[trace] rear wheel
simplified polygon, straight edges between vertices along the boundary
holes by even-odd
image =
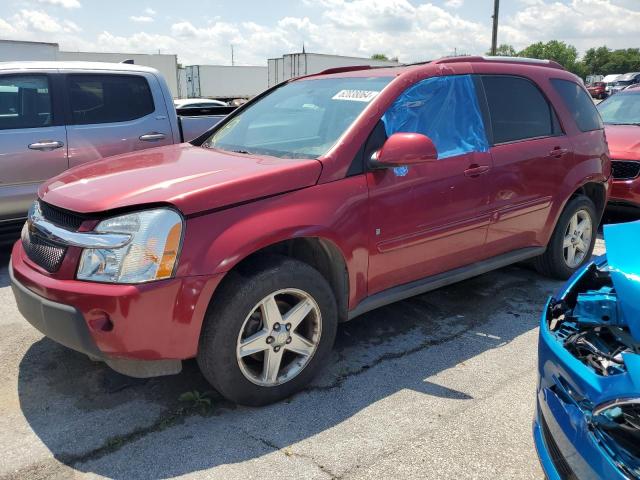
[[[284,398],[303,388],[322,366],[334,342],[337,324],[336,302],[330,287],[322,275],[307,264],[285,257],[272,257],[247,276],[238,275],[225,284],[206,317],[199,348],[198,362],[205,377],[227,399],[246,405],[264,405]]]
[[[539,272],[548,276],[564,280],[568,278],[586,263],[591,257],[595,244],[597,232],[597,218],[595,205],[588,197],[581,195],[570,200],[560,218],[549,243],[546,252],[534,261],[534,265]]]

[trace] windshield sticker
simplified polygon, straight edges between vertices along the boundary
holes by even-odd
[[[369,102],[377,96],[381,92],[377,91],[357,90],[341,90],[332,97],[333,100],[350,101],[365,102]]]

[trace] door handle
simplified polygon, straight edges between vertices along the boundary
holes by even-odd
[[[54,149],[61,148],[65,144],[60,141],[43,140],[28,145],[28,148],[32,150],[47,151],[56,150]]]
[[[151,132],[153,133],[144,134],[138,138],[142,141],[147,141],[152,142],[162,140],[166,138],[166,135],[162,133],[156,132]]]
[[[555,158],[560,158],[569,153],[569,149],[559,147],[555,147],[549,152],[549,156]]]
[[[476,178],[486,173],[490,170],[490,167],[485,165],[486,166],[476,165],[478,164],[474,164],[468,167],[464,172],[465,176],[473,178]]]

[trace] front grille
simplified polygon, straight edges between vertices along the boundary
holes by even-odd
[[[53,206],[42,201],[39,201],[40,209],[43,217],[47,220],[61,227],[72,230],[77,230],[85,219],[84,217],[75,213]]]
[[[578,480],[578,478],[575,474],[563,455],[551,433],[542,413],[540,413],[540,420],[544,441],[551,460],[559,476],[563,480]]]
[[[617,180],[628,180],[636,178],[640,175],[640,162],[630,161],[612,161],[613,178]]]
[[[56,272],[59,268],[66,253],[66,248],[50,242],[36,235],[30,235],[25,227],[22,237],[22,244],[26,254],[31,260],[46,270],[51,273]]]

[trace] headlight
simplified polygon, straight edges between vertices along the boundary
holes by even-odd
[[[181,217],[176,211],[166,208],[161,208],[133,213],[107,219],[98,224],[94,231],[105,233],[123,233],[131,235],[131,241],[121,248],[113,249],[83,249],[77,276],[78,279],[112,283],[138,283],[168,278],[172,276],[181,245],[183,222]]]

